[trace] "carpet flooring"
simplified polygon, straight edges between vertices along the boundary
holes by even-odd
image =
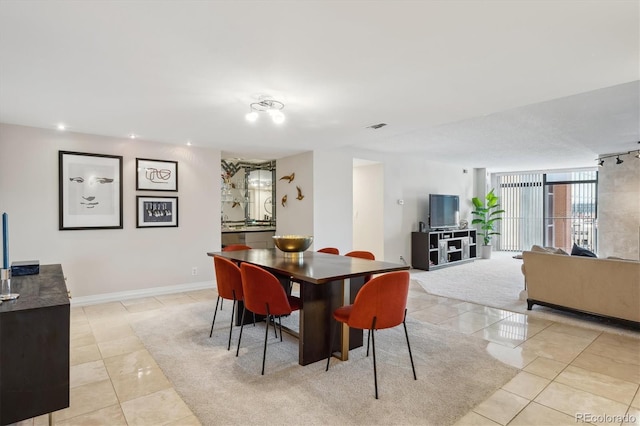
[[[411,278],[419,283],[428,293],[466,301],[496,308],[507,309],[527,304],[519,300],[519,294],[524,288],[524,277],[521,271],[522,260],[512,258],[515,253],[507,252],[494,252],[491,259],[477,259],[473,262],[453,265],[448,267],[431,271],[411,270]]]
[[[368,425],[372,424],[433,425],[452,424],[512,378],[519,371],[492,358],[484,351],[487,342],[410,318],[407,323],[418,379],[414,381],[402,326],[376,333],[378,368],[379,401],[374,398],[372,357],[365,357],[366,348],[351,350],[349,361],[341,362],[333,357],[329,371],[325,373],[325,362],[319,362],[303,367],[297,363],[298,339],[285,334],[283,343],[270,332],[265,375],[260,376],[264,323],[245,327],[239,358],[234,356],[239,328],[235,327],[231,351],[226,350],[231,306],[219,311],[212,339],[209,334],[214,303],[200,302],[195,304],[163,308],[159,316],[139,321],[131,326],[184,400],[204,425],[231,424],[327,424]]]

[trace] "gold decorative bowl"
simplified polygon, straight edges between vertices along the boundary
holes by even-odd
[[[277,248],[286,253],[301,253],[310,247],[313,241],[313,236],[287,235],[283,236],[274,236],[272,237]]]

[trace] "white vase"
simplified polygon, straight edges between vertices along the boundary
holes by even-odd
[[[492,246],[490,245],[482,245],[481,248],[481,258],[485,259],[489,259],[491,258]]]

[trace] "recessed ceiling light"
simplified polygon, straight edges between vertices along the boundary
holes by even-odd
[[[57,129],[61,131],[67,130],[66,129],[66,125],[64,123],[60,123],[57,125]]]
[[[191,146],[192,145],[191,141],[187,141],[186,145],[187,143],[187,146]]]
[[[130,139],[136,139],[136,135],[133,133],[132,132],[129,136]]]

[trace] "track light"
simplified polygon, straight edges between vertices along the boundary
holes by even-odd
[[[595,161],[598,161],[598,166],[602,167],[604,164],[604,160],[608,158],[616,158],[616,163],[614,164],[620,165],[625,161],[619,157],[626,155],[634,155],[634,157],[640,159],[640,150],[632,150],[632,151],[613,153],[604,155],[600,155]]]

